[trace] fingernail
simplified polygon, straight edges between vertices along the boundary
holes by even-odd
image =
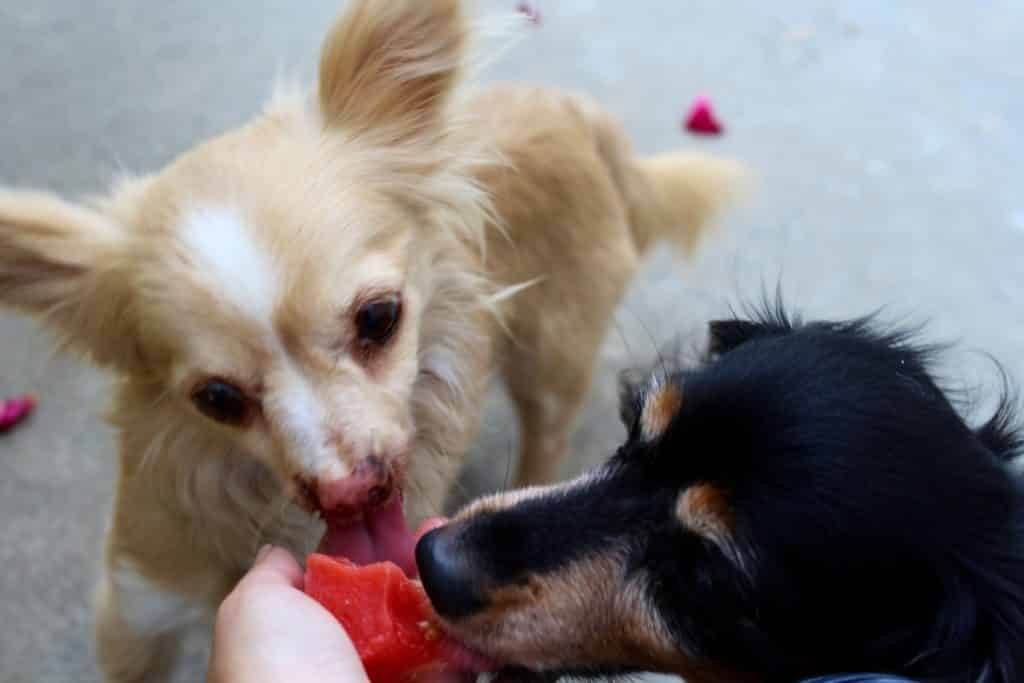
[[[254,562],[259,563],[268,556],[273,549],[273,545],[267,544],[261,547],[256,554]]]

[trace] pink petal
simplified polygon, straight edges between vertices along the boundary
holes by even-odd
[[[8,399],[4,401],[0,401],[0,432],[6,431],[12,428],[29,416],[34,409],[36,404],[36,399],[32,396],[26,395]]]
[[[532,25],[539,26],[541,23],[541,15],[540,10],[529,2],[519,2],[516,7],[517,12],[524,15]]]
[[[696,98],[685,120],[685,128],[692,133],[703,135],[719,135],[724,131],[724,127],[717,118],[711,100],[704,95]]]

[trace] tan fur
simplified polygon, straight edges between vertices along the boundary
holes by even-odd
[[[532,668],[543,669],[582,663],[610,665],[623,660],[626,651],[654,646],[651,657],[674,649],[667,639],[655,634],[642,633],[643,643],[632,641],[640,632],[630,627],[629,622],[641,612],[649,612],[637,604],[641,591],[624,589],[624,570],[620,559],[610,552],[599,556],[579,560],[556,573],[531,576],[520,583],[505,585],[489,594],[487,611],[459,623],[457,630],[461,637],[468,637],[471,645],[489,653],[500,660],[517,662]]]
[[[649,393],[645,396],[640,418],[641,432],[644,439],[650,441],[660,438],[668,427],[682,405],[683,398],[682,389],[677,383],[672,382],[658,385]]]
[[[343,122],[350,131],[378,136],[380,132],[394,136],[392,141],[407,139],[423,133],[436,134],[444,102],[451,94],[459,78],[462,58],[468,36],[468,25],[462,13],[461,0],[393,0],[389,2],[356,2],[327,37],[320,64],[319,93],[321,109],[327,119]]]
[[[699,483],[691,486],[680,494],[676,506],[676,516],[686,528],[713,543],[741,572],[748,569],[748,558],[739,549],[734,540],[735,517],[726,491],[715,485],[707,483]]]
[[[0,303],[43,317],[68,345],[117,375],[112,420],[119,432],[120,470],[97,617],[100,664],[111,681],[157,680],[171,665],[182,623],[160,612],[185,604],[208,611],[217,604],[266,541],[305,551],[321,529],[296,503],[296,479],[340,478],[367,454],[383,454],[404,474],[408,515],[414,520],[436,512],[477,429],[488,377],[496,368],[503,374],[520,409],[522,441],[521,484],[553,479],[577,412],[589,388],[593,362],[609,320],[644,251],[660,236],[690,248],[740,172],[735,164],[702,158],[639,160],[612,119],[583,98],[528,87],[496,86],[466,99],[453,97],[467,31],[458,0],[357,0],[328,36],[322,56],[318,98],[294,97],[276,101],[252,122],[195,148],[155,175],[123,182],[94,207],[80,206],[43,194],[0,192]],[[401,293],[404,314],[394,339],[370,356],[357,351],[353,341],[354,302],[380,291]],[[245,428],[220,425],[199,414],[189,401],[195,387],[213,376],[236,383],[259,409]],[[156,595],[177,595],[181,601],[150,599],[111,579],[125,565]],[[537,283],[506,299],[495,294],[533,280]],[[195,217],[213,215],[227,227],[210,228]],[[235,253],[228,238],[244,235],[246,249]],[[260,262],[238,262],[250,251]]]
[[[711,217],[712,195],[717,196],[717,209],[731,196],[743,174],[738,164],[701,157],[688,157],[684,165],[661,165],[658,170],[642,169],[618,123],[586,98],[538,88],[505,85],[489,88],[470,103],[509,164],[483,169],[482,180],[493,192],[498,211],[512,240],[504,240],[498,232],[488,233],[487,269],[500,285],[537,281],[510,301],[505,309],[511,339],[499,349],[508,389],[519,408],[521,444],[520,486],[553,479],[577,412],[589,391],[593,364],[615,309],[652,239],[636,240],[637,232],[653,235],[654,224],[634,224],[632,215],[649,216],[649,210],[633,202],[647,200],[646,183],[695,187],[706,209],[694,210],[692,192],[676,192],[673,216],[666,197],[662,197],[661,236],[683,246],[691,245],[706,222],[690,219]],[[697,184],[690,183],[699,167],[704,173]]]
[[[680,494],[676,506],[676,516],[685,527],[724,548],[730,548],[734,518],[727,496],[720,488],[706,483],[692,485]]]
[[[500,660],[513,661],[538,670],[567,669],[583,667],[621,667],[680,675],[694,683],[740,683],[757,680],[739,672],[726,671],[701,660],[680,648],[647,598],[642,575],[627,576],[621,556],[612,550],[576,561],[554,573],[532,576],[514,585],[506,585],[488,594],[486,611],[446,627],[466,643]]]

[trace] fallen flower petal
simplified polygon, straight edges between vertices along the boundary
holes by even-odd
[[[711,100],[705,96],[700,96],[695,100],[685,121],[685,128],[691,132],[703,135],[719,135],[724,131],[724,127],[716,116]]]
[[[24,396],[14,397],[0,402],[0,432],[6,431],[12,428],[29,416],[34,409],[36,404],[36,399],[32,396],[26,395]]]
[[[530,23],[539,26],[541,23],[541,14],[539,9],[530,3],[526,2],[520,2],[516,7],[516,11],[526,17]]]

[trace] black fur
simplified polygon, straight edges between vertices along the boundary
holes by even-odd
[[[887,671],[930,681],[1008,683],[1024,677],[1024,509],[1021,487],[1005,465],[1020,449],[1011,402],[1005,399],[994,417],[975,432],[965,424],[927,370],[930,349],[913,345],[909,334],[876,331],[870,320],[799,325],[776,308],[750,321],[712,324],[716,360],[701,370],[680,376],[686,398],[670,433],[653,447],[653,457],[662,461],[671,450],[692,452],[695,457],[665,471],[690,481],[709,481],[725,490],[737,517],[735,535],[740,554],[752,557],[748,590],[738,581],[729,593],[732,614],[722,614],[715,590],[694,594],[702,619],[676,609],[692,586],[668,578],[659,587],[658,605],[672,605],[674,620],[714,658],[733,662],[738,652],[750,658],[735,663],[779,681],[834,671]],[[665,544],[657,550],[667,578],[675,560]]]
[[[870,321],[799,323],[776,305],[748,319],[711,323],[710,360],[698,369],[676,372],[666,379],[681,385],[683,405],[662,437],[645,442],[639,423],[643,395],[627,392],[622,401],[630,438],[589,483],[468,520],[462,541],[492,585],[559,568],[582,556],[626,547],[631,574],[646,581],[652,600],[682,647],[711,663],[782,683],[835,672],[878,671],[936,683],[1017,683],[1024,680],[1024,489],[1006,464],[1019,454],[1021,444],[1011,399],[1004,399],[995,415],[977,430],[968,427],[928,370],[929,349],[913,344],[909,333],[881,331]],[[722,490],[732,512],[732,554],[683,527],[672,513],[680,492],[699,482]]]

